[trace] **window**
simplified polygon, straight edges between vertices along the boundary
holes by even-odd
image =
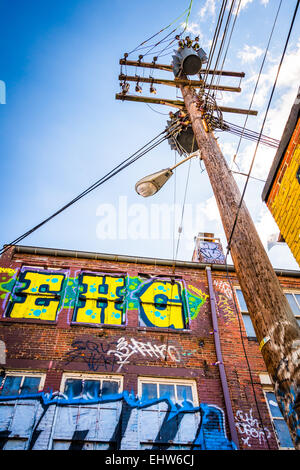
[[[241,289],[237,289],[235,290],[243,320],[246,331],[248,337],[252,338],[256,338],[256,334],[249,314],[248,311],[246,303],[242,293]]]
[[[123,380],[122,376],[70,373],[64,374],[61,384],[60,392],[64,394],[64,400],[65,406],[58,407],[57,411],[55,424],[53,428],[53,434],[52,449],[86,450],[115,449],[120,437],[117,431],[120,422],[123,402],[122,395]]]
[[[256,337],[254,329],[250,316],[248,312],[247,306],[242,293],[241,289],[236,289],[236,293],[238,300],[239,305],[248,337]],[[289,291],[291,292],[285,292],[285,295],[292,310],[296,318],[299,325],[300,325],[300,292],[295,292]]]
[[[265,390],[265,394],[273,424],[275,430],[279,445],[281,449],[294,448],[294,447],[289,431],[288,427],[282,415],[277,402],[274,392],[270,390]]]
[[[103,376],[81,375],[65,375],[62,384],[61,391],[69,398],[82,397],[86,399],[94,399],[117,394],[120,392],[122,383],[122,377]]]
[[[285,295],[292,310],[296,318],[299,325],[300,325],[300,293],[294,292],[285,292]]]
[[[184,450],[190,450],[195,437],[195,431],[199,426],[201,418],[200,412],[180,412],[180,410],[191,410],[198,405],[196,385],[195,381],[191,380],[183,380],[156,378],[147,378],[141,377],[138,383],[138,393],[141,403],[139,414],[139,433],[140,445],[142,449],[165,450],[165,449]]]
[[[44,383],[45,377],[44,375],[38,375],[30,373],[11,372],[6,374],[1,384],[0,391],[0,396],[12,396],[19,395],[23,396],[25,395],[36,394],[42,387]]]
[[[139,395],[143,401],[149,401],[153,400],[158,399],[168,398],[174,403],[182,404],[184,401],[188,401],[193,404],[197,403],[196,395],[196,391],[195,384],[190,382],[181,381],[171,382],[167,380],[161,379],[160,380],[154,379],[148,379],[140,379],[139,384]]]
[[[79,277],[79,292],[76,307],[74,311],[74,321],[80,323],[108,324],[113,325],[120,325],[124,323],[126,302],[124,301],[126,288],[125,277],[105,275],[98,275],[86,273],[81,273]]]
[[[54,321],[59,307],[65,274],[42,270],[44,271],[40,271],[26,268],[21,271],[13,290],[6,314],[7,317],[14,318],[21,318],[45,320]]]
[[[177,329],[186,329],[186,320],[185,315],[182,283],[172,280],[152,279],[143,283],[143,285],[136,295],[139,299],[140,308],[139,306],[140,315],[139,318],[140,326]]]

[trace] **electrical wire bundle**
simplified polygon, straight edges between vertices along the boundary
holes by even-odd
[[[229,10],[228,8],[228,0],[223,0],[221,7],[210,50],[207,63],[206,69],[203,73],[203,77],[204,83],[210,87],[212,86],[217,76],[217,83],[219,83],[220,78],[220,74],[215,73],[218,71],[223,70],[224,65],[231,39],[239,9],[240,8],[241,0],[240,0],[236,9],[236,0],[232,0]],[[223,51],[224,50],[229,30],[230,23],[233,17],[235,14],[235,18],[231,30],[221,66],[219,67]],[[208,85],[208,71],[212,69],[214,71],[211,75],[210,84]],[[210,88],[208,94],[214,96],[215,92]],[[228,13],[226,21],[224,26],[225,14],[226,10],[228,10]],[[215,55],[217,56],[214,62],[214,66],[212,66]],[[220,45],[217,51],[217,46],[220,40]],[[223,28],[223,35],[222,32],[222,26]]]
[[[279,144],[279,140],[270,137],[265,135],[260,135],[259,133],[235,124],[230,123],[226,121],[223,121],[223,128],[217,129],[215,130],[224,130],[230,133],[238,136],[242,136],[244,139],[256,142],[259,140],[259,143],[272,148],[278,148]],[[214,126],[214,117],[212,120]],[[217,120],[216,123],[217,126]]]

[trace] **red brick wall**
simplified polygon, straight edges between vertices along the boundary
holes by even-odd
[[[213,404],[221,408],[225,413],[227,434],[230,440],[226,411],[215,350],[210,304],[206,301],[196,319],[191,321],[189,330],[174,330],[140,327],[138,323],[138,313],[135,309],[129,312],[127,324],[113,327],[105,326],[100,327],[70,324],[70,309],[60,310],[57,322],[52,324],[38,320],[9,319],[4,317],[7,298],[2,300],[2,308],[0,320],[0,339],[6,344],[6,362],[3,369],[10,370],[27,370],[42,371],[47,373],[44,391],[59,390],[62,374],[67,371],[103,373],[108,374],[117,373],[117,364],[113,364],[113,356],[107,357],[107,353],[121,337],[159,345],[166,344],[180,351],[180,362],[174,362],[169,356],[166,360],[136,355],[118,372],[124,375],[124,389],[137,393],[137,376],[146,376],[196,379],[199,403]],[[240,411],[251,416],[259,422],[261,417],[263,424],[270,432],[269,439],[259,439],[253,430],[252,435],[239,433],[241,449],[275,449],[277,445],[258,374],[265,372],[265,367],[256,341],[248,341],[241,316],[236,314],[234,302],[223,297],[222,282],[229,283],[225,273],[212,269],[212,275],[218,308],[218,320],[223,358],[234,415]],[[45,268],[60,268],[69,269],[71,277],[82,268],[102,272],[125,272],[133,276],[143,273],[153,276],[163,275],[167,276],[174,275],[173,267],[164,266],[59,257],[5,253],[2,259],[1,266],[15,269],[25,265],[39,266]],[[174,274],[183,278],[187,284],[198,286],[208,295],[208,288],[205,270],[177,267]],[[74,348],[74,341],[81,341],[81,346],[89,344],[75,357],[69,354]],[[291,278],[282,278],[281,282],[286,287],[300,287],[300,283]],[[234,273],[230,273],[233,284],[238,285]]]

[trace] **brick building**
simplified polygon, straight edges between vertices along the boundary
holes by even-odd
[[[286,425],[279,411],[239,285],[233,267],[226,269],[219,244],[211,233],[197,239],[192,262],[186,262],[22,246],[11,247],[2,256],[0,263],[0,449],[118,449],[122,450],[159,449],[199,450],[206,449],[276,449],[292,447]],[[300,273],[295,271],[277,271],[280,282],[295,312],[300,317]]]
[[[300,86],[296,99],[292,107],[282,135],[278,149],[275,156],[266,182],[262,194],[262,198],[275,220],[280,230],[280,235],[278,241],[285,241],[289,247],[300,267],[300,165]]]

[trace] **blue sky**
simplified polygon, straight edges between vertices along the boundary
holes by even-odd
[[[54,212],[164,129],[170,108],[114,100],[119,88],[119,60],[123,55],[173,21],[188,7],[189,1],[170,0],[145,2],[110,0],[25,0],[2,1],[0,19],[2,37],[0,79],[6,83],[6,104],[0,104],[1,189],[2,199],[0,245],[8,243]],[[152,198],[142,199],[135,193],[134,185],[140,177],[172,165],[177,157],[166,142],[24,240],[21,244],[152,257],[170,258],[174,256],[189,166],[183,164],[164,188]],[[235,97],[224,93],[218,96],[219,104],[248,108],[258,72],[279,3],[275,0],[243,0],[224,68],[228,70],[244,71],[246,75],[242,82],[242,93]],[[192,160],[187,187],[185,212],[177,259],[191,260],[194,236],[201,231],[214,232],[227,246],[207,175],[200,167],[198,160]],[[264,133],[279,140],[299,85],[300,65],[300,22],[298,14]],[[283,0],[272,42],[258,89],[254,108],[259,110],[258,118],[250,117],[246,127],[259,131],[296,2]],[[202,47],[208,52],[221,2],[217,0],[194,0],[189,21],[188,32],[200,35]],[[269,236],[278,230],[261,199],[263,183],[253,179],[248,187],[245,199],[265,246]],[[274,246],[268,253],[275,267],[299,269],[286,246]],[[252,175],[265,180],[276,151],[262,146]],[[237,160],[240,170],[247,172],[255,146],[246,141],[242,144]],[[230,163],[239,139],[228,134],[221,134],[220,144],[226,158]],[[157,234],[153,228],[153,219],[160,209],[163,217],[166,232]],[[176,91],[157,86],[157,96],[176,98]],[[226,114],[224,119],[242,125],[245,118]],[[235,176],[242,190],[245,177]],[[172,209],[175,202],[179,216],[174,220]],[[171,55],[160,58],[162,62],[171,63]],[[172,75],[155,71],[155,77]],[[149,95],[148,86],[143,86],[143,95]],[[238,79],[231,79],[231,85],[239,85]]]

